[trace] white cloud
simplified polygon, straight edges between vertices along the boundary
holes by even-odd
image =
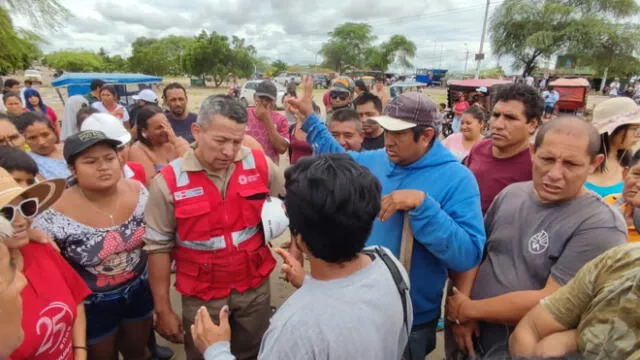
[[[215,31],[227,35],[236,35],[246,39],[246,43],[256,47],[260,56],[283,60],[289,63],[310,64],[321,60],[316,54],[334,27],[347,21],[365,21],[371,24],[379,42],[384,41],[394,34],[403,34],[416,43],[419,52],[413,62],[416,67],[442,67],[457,70],[464,69],[467,47],[469,51],[468,68],[474,68],[473,57],[478,50],[484,12],[485,0],[448,0],[436,2],[432,0],[377,1],[373,0],[328,0],[313,2],[294,0],[273,0],[258,2],[254,0],[147,0],[128,1],[106,0],[60,0],[74,15],[58,33],[50,33],[41,31],[49,43],[43,47],[45,51],[82,48],[96,51],[101,47],[113,54],[129,55],[131,50],[129,44],[138,36],[155,37],[170,35],[194,35],[202,30]],[[30,23],[18,18],[15,23],[23,27],[28,27]],[[496,60],[489,57],[484,65],[494,67]],[[502,66],[508,66],[507,61],[502,61]]]

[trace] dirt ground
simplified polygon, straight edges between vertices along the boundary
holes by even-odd
[[[188,106],[190,111],[196,112],[204,99],[208,96],[227,92],[227,88],[219,88],[219,89],[199,87],[192,87],[188,86],[189,79],[184,78],[165,78],[165,80],[156,91],[160,99],[161,91],[163,85],[173,81],[178,81],[187,87],[189,102]],[[279,279],[279,264],[271,277],[271,301],[273,306],[280,307],[285,300],[293,293],[294,289],[287,283]],[[45,103],[53,108],[61,120],[63,113],[63,104],[55,90],[50,85],[51,77],[51,73],[43,70],[44,85],[40,86],[39,89]],[[425,94],[431,98],[435,103],[446,102],[446,89],[426,89]],[[444,345],[443,332],[438,333],[438,342],[436,350],[427,359],[431,360],[440,359],[444,359]],[[181,345],[177,345],[168,343],[162,338],[158,337],[160,343],[167,345],[174,349],[177,355],[176,359],[181,360],[185,359],[184,353]],[[600,96],[589,96],[588,103],[588,108],[591,109],[598,103],[607,98]],[[316,90],[314,93],[314,99],[319,106],[324,110],[322,102],[322,95],[325,90]],[[172,299],[174,308],[178,310],[181,308],[179,295],[173,289],[172,292]],[[285,233],[284,235],[274,241],[274,245],[277,246],[289,240],[289,234]],[[280,164],[288,164],[288,160],[284,156]],[[287,166],[281,165],[283,169]],[[18,75],[16,78],[21,79]]]

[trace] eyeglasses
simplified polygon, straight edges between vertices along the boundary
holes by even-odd
[[[31,219],[37,214],[39,206],[38,198],[30,198],[22,201],[16,206],[8,205],[4,206],[0,211],[3,217],[10,222],[14,222],[17,212],[20,212],[23,217],[27,219]]]
[[[334,92],[330,94],[331,99],[336,100],[340,99],[339,100],[343,101],[348,99],[349,95],[344,93]]]
[[[19,140],[21,136],[19,133],[15,133],[4,138],[0,138],[0,145],[2,146],[7,145],[11,145],[18,141]]]

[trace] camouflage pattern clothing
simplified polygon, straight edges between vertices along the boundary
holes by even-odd
[[[630,243],[612,249],[586,264],[568,284],[541,302],[542,307],[557,321],[568,329],[577,329],[579,335],[578,348],[581,354],[587,359],[636,359],[640,357],[640,312],[637,307],[640,302],[640,243]]]

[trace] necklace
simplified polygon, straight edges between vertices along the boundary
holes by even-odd
[[[118,209],[118,197],[116,197],[116,200],[114,210],[111,214],[104,211],[99,208],[89,199],[88,198],[84,192],[79,186],[78,188],[81,194],[90,205],[92,207],[97,211],[107,216],[110,220],[111,226],[115,226],[116,224],[115,223],[114,216]]]

